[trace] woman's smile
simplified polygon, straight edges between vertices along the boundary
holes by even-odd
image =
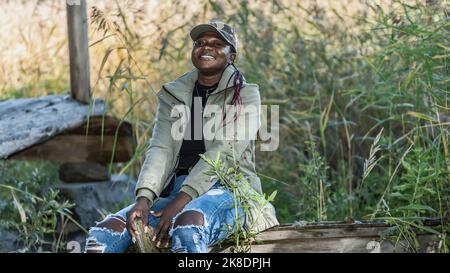
[[[202,60],[210,61],[215,60],[215,57],[214,57],[210,55],[201,55],[200,58]]]

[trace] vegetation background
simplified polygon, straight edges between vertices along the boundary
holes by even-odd
[[[411,251],[417,251],[416,230],[432,232],[439,236],[439,251],[448,252],[449,212],[450,189],[449,132],[450,116],[449,109],[449,7],[447,1],[374,1],[352,0],[343,1],[257,0],[142,1],[110,0],[89,1],[91,77],[94,97],[105,98],[113,115],[132,123],[139,144],[135,158],[127,164],[113,166],[113,170],[137,177],[153,125],[157,91],[162,83],[172,80],[191,69],[190,54],[192,46],[188,33],[195,24],[219,18],[237,27],[240,42],[237,64],[250,82],[259,83],[264,105],[280,105],[280,147],[274,152],[257,152],[257,167],[266,192],[278,191],[274,202],[281,223],[324,221],[383,220],[394,225],[390,234],[395,240],[406,239]],[[68,94],[69,74],[65,5],[58,0],[7,0],[0,2],[0,100],[54,94]],[[0,161],[0,205],[1,225],[26,232],[24,251],[42,250],[45,234],[55,234],[57,217],[66,217],[71,204],[51,202],[53,196],[38,196],[39,188],[57,182],[58,164],[49,162],[16,162]],[[424,218],[442,218],[442,224],[432,229],[421,224]],[[54,252],[60,248],[59,239],[51,241]],[[48,212],[41,211],[47,205]]]

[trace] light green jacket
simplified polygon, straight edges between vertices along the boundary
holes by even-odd
[[[171,180],[175,172],[179,157],[179,153],[183,140],[174,139],[171,134],[172,126],[181,117],[171,114],[173,108],[178,105],[191,106],[194,87],[198,76],[198,70],[194,69],[172,82],[164,84],[158,95],[158,104],[156,116],[156,121],[150,143],[145,155],[145,159],[138,180],[136,188],[136,197],[144,196],[153,202],[161,193]],[[253,192],[262,195],[261,182],[255,171],[255,138],[244,140],[219,140],[215,139],[209,140],[205,139],[205,157],[216,160],[216,156],[219,152],[224,163],[232,167],[233,149],[235,158],[239,163],[242,172],[250,183]],[[204,160],[200,159],[192,169],[183,184],[181,190],[189,195],[194,199],[208,191],[216,182],[208,175],[204,173],[211,168]],[[248,231],[259,232],[279,224],[275,214],[275,208],[269,203],[261,207],[256,201],[251,211],[252,223],[247,216],[245,226]],[[210,105],[224,105],[224,97],[226,93],[225,103],[230,105],[233,94],[233,75],[235,68],[230,65],[224,71],[216,90],[209,95],[206,104],[205,109]],[[249,84],[244,81],[244,86],[241,91],[242,102],[243,106],[253,105],[259,109],[261,104],[259,88],[256,84]],[[260,117],[258,113],[251,122],[260,125]],[[204,114],[203,121],[203,126],[212,118]],[[238,127],[236,131],[247,129]]]

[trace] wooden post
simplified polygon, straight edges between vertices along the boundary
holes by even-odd
[[[87,10],[86,0],[66,0],[68,31],[69,53],[70,63],[71,97],[83,103],[88,103],[90,98],[90,77],[89,54],[88,33]]]

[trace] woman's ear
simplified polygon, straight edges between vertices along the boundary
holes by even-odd
[[[232,64],[234,63],[236,57],[236,53],[232,52],[231,54],[230,52],[229,59],[229,63]]]

